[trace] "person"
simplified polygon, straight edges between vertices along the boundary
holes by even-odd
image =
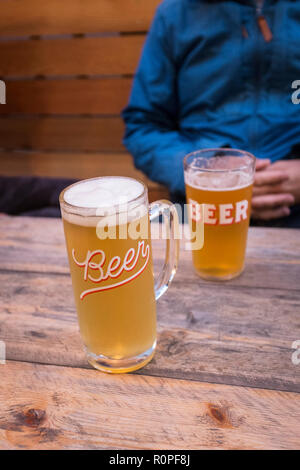
[[[184,196],[183,157],[190,152],[204,148],[228,147],[246,150],[257,156],[257,162],[252,203],[252,218],[258,224],[285,226],[300,226],[300,108],[292,98],[295,93],[295,80],[300,79],[300,2],[292,0],[164,0],[158,7],[144,46],[140,62],[134,80],[129,103],[122,113],[125,124],[124,144],[133,156],[137,168],[142,170],[151,179],[165,185],[169,188],[173,201],[182,201]]]

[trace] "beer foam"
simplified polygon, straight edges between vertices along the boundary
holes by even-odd
[[[87,180],[76,184],[70,187],[64,194],[64,199],[67,203],[77,207],[99,209],[128,203],[143,194],[144,188],[142,184],[134,179],[123,177],[103,177],[103,178]]]
[[[220,173],[214,172],[205,172],[190,170],[192,171],[187,170],[185,173],[185,180],[186,184],[196,189],[206,190],[213,191],[229,191],[238,190],[246,187],[251,185],[253,180],[252,175],[247,172],[242,170],[230,172],[231,171],[221,172]]]
[[[76,183],[66,190],[63,195],[63,201],[61,207],[63,218],[69,222],[77,225],[90,226],[97,226],[105,216],[106,225],[113,226],[130,222],[141,217],[147,213],[147,207],[144,200],[137,199],[144,194],[144,188],[143,184],[134,179],[125,177],[101,177]],[[64,206],[63,202],[71,205],[71,208]]]

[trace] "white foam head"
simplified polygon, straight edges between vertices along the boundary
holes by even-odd
[[[185,181],[188,185],[197,189],[207,190],[212,191],[231,191],[241,189],[248,186],[252,184],[252,175],[244,171],[240,171],[229,173],[209,173],[203,172],[185,171]]]
[[[128,203],[142,195],[144,190],[143,184],[131,178],[121,177],[104,177],[102,178],[87,180],[80,182],[70,187],[64,194],[64,199],[67,203],[77,207],[99,209]]]
[[[106,222],[110,225],[116,225],[116,213],[118,217],[119,224],[123,221],[133,220],[147,213],[147,199],[142,197],[144,193],[144,188],[143,184],[133,178],[125,177],[101,177],[80,182],[73,185],[65,190],[61,204],[62,214],[64,219],[75,224],[87,226],[96,226],[102,217],[106,217]],[[73,207],[64,206],[64,202],[71,205]]]
[[[210,158],[198,157],[193,160],[190,166],[185,169],[185,182],[190,186],[199,189],[214,191],[235,190],[249,186],[253,181],[253,173],[254,169],[253,164],[253,157],[247,154],[243,156],[237,156],[228,154],[226,157],[215,156]]]

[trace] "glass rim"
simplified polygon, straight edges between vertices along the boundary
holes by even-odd
[[[220,148],[207,148],[198,150],[191,152],[185,156],[183,161],[184,163],[184,171],[188,169],[196,170],[198,171],[210,173],[228,173],[232,172],[239,171],[251,168],[253,165],[253,170],[255,169],[255,165],[256,157],[251,153],[247,151],[234,148],[226,147],[222,147]],[[248,165],[242,165],[236,168],[228,169],[220,169],[200,168],[192,165],[194,163],[187,163],[188,158],[198,154],[203,154],[207,152],[215,152],[218,151],[222,151],[235,153],[239,153],[249,157],[252,163]]]
[[[137,202],[141,199],[145,198],[148,193],[148,189],[144,182],[137,178],[126,176],[115,176],[112,175],[108,176],[102,176],[90,178],[79,180],[73,183],[62,190],[59,196],[59,201],[61,206],[68,211],[69,210],[74,210],[76,215],[87,216],[91,216],[93,215],[101,217],[102,215],[91,213],[100,209],[104,211],[108,209],[118,208],[130,205],[131,204]],[[109,179],[111,178],[122,179],[126,179],[130,180],[135,181],[141,184],[143,188],[142,192],[137,196],[125,202],[117,204],[113,204],[101,207],[86,207],[72,204],[66,201],[64,197],[66,192],[71,188],[75,186],[83,183],[88,181],[92,181],[104,179]],[[115,213],[127,212],[125,210],[116,210]],[[82,214],[81,212],[86,212],[86,214]]]

